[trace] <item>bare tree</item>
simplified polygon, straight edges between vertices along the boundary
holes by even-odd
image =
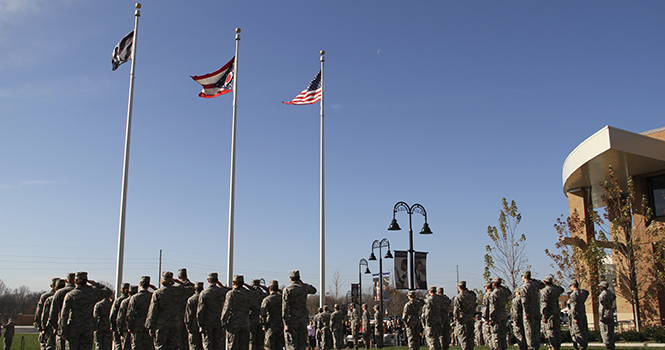
[[[332,275],[332,282],[329,286],[326,295],[326,303],[330,306],[337,304],[341,304],[344,302],[340,302],[346,297],[343,293],[343,282],[338,268]]]
[[[506,198],[502,198],[502,205],[499,220],[499,229],[495,226],[488,226],[488,235],[492,241],[492,244],[486,246],[484,278],[489,281],[491,273],[493,273],[504,279],[513,290],[517,287],[521,272],[529,268],[525,243],[526,241],[526,235],[517,233],[517,227],[521,220],[521,215],[518,211],[516,204],[513,199],[509,205]]]

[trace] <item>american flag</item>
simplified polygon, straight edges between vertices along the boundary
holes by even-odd
[[[200,97],[207,98],[213,98],[233,91],[233,83],[234,63],[235,57],[230,60],[230,61],[217,71],[199,76],[191,76],[193,80],[202,85],[203,88],[199,95]]]
[[[113,51],[112,64],[112,71],[114,71],[122,64],[128,61],[131,57],[132,52],[133,48],[133,37],[134,31],[131,31],[116,45]]]
[[[283,103],[293,105],[298,105],[313,104],[321,100],[322,95],[321,72],[320,70],[317,75],[312,79],[308,87],[297,95],[293,100],[289,101],[283,101]]]

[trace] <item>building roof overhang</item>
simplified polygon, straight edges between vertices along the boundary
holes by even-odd
[[[565,160],[562,171],[563,187],[564,194],[583,188],[591,188],[591,199],[594,208],[602,207],[600,181],[608,180],[608,168],[612,164],[616,176],[620,184],[625,184],[628,177],[652,173],[658,171],[665,170],[665,141],[609,126],[608,125],[588,138],[575,148]]]

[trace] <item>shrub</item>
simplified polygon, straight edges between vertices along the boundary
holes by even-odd
[[[630,342],[643,342],[647,340],[647,338],[644,333],[635,331],[636,330],[629,330],[624,332],[616,334],[616,339],[619,340]]]

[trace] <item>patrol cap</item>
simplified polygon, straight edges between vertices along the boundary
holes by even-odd
[[[457,285],[458,285],[458,287],[466,288],[466,281],[459,281]]]
[[[523,270],[522,276],[527,278],[531,278],[531,271],[529,270],[525,270],[524,272]]]
[[[607,281],[604,281],[600,282],[598,286],[600,287],[607,288],[609,287],[609,285]]]
[[[544,282],[548,283],[552,283],[553,281],[553,276],[551,275],[548,276],[543,279]]]
[[[436,293],[437,289],[437,287],[435,286],[430,286],[429,289],[430,292],[432,292]]]
[[[204,283],[202,282],[196,282],[195,284],[195,288],[198,289],[202,290],[204,286]]]
[[[130,283],[123,283],[121,287],[121,289],[126,290],[124,289],[128,290],[130,287]]]
[[[340,305],[338,304],[334,304],[334,308],[337,309],[341,308],[340,307]]]
[[[444,289],[443,287],[439,287],[437,291],[437,292],[442,294],[444,293]]]
[[[208,279],[212,281],[218,281],[218,273],[216,272],[212,272],[208,274]]]
[[[485,288],[487,288],[491,287],[492,284],[490,283],[492,282],[486,281],[484,285]]]
[[[367,303],[363,303],[362,306],[362,308],[367,308],[368,306],[368,304]]]
[[[57,277],[55,277],[51,279],[51,286],[56,286],[58,282],[61,279]]]
[[[240,286],[244,284],[244,276],[242,275],[234,275],[233,282],[236,284]]]
[[[76,273],[68,273],[67,276],[66,280],[69,282],[74,282],[74,281],[76,277]]]
[[[57,288],[55,289],[60,289],[65,287],[66,283],[66,281],[62,279],[58,279],[58,280],[55,286]]]
[[[260,284],[260,279],[253,279],[252,281],[252,285],[255,286],[259,286]]]
[[[187,270],[186,268],[182,268],[178,270],[178,276],[185,276],[186,278],[187,274]]]
[[[571,281],[571,287],[573,286],[577,287],[579,286],[579,282],[578,281],[574,279],[574,280]]]
[[[300,274],[299,270],[292,270],[290,273],[290,278],[295,279],[300,279]]]
[[[136,285],[132,285],[130,288],[130,294],[134,294],[138,293],[138,286]],[[149,276],[148,279],[149,281]]]
[[[83,271],[80,271],[76,273],[75,278],[79,280],[86,281],[87,281],[88,277],[88,273]]]
[[[502,278],[498,277],[494,278],[492,281],[492,283],[495,283],[499,285],[503,282]]]
[[[407,294],[407,296],[411,297],[415,297],[416,295],[415,291],[409,291]]]
[[[278,281],[276,280],[271,280],[270,283],[270,285],[268,286],[278,288],[279,286]]]
[[[151,280],[151,277],[149,276],[142,276],[140,279],[140,283],[145,283],[149,284]]]

